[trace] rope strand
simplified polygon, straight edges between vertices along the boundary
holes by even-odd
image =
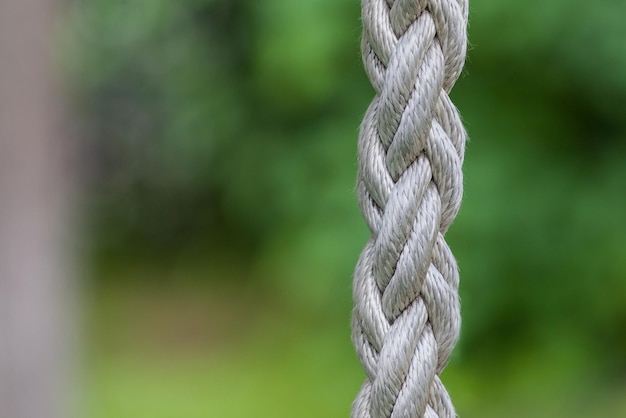
[[[364,117],[359,133],[357,187],[360,209],[372,234],[357,263],[354,277],[353,344],[366,373],[366,380],[353,404],[352,418],[446,418],[456,416],[450,398],[439,377],[458,339],[460,328],[459,278],[456,262],[443,237],[459,210],[462,194],[462,165],[466,134],[457,111],[447,95],[462,71],[466,53],[468,0],[362,0],[362,52],[365,69],[376,94]]]

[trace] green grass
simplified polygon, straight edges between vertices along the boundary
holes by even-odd
[[[87,407],[91,418],[267,418],[296,417],[301,418],[348,417],[351,402],[363,379],[363,374],[350,346],[347,318],[317,318],[295,317],[295,313],[277,305],[252,301],[228,290],[194,289],[155,289],[154,284],[147,287],[124,288],[96,293],[90,326],[90,353],[87,374]],[[583,359],[559,349],[539,355],[525,352],[500,367],[494,361],[482,364],[467,358],[455,359],[445,372],[444,378],[461,417],[491,418],[626,417],[626,385],[610,384],[587,370]]]

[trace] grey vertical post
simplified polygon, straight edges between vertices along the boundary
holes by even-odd
[[[0,418],[67,418],[69,413],[65,402],[68,396],[68,367],[73,335],[68,308],[71,304],[68,256],[68,174],[65,161],[68,151],[58,129],[60,102],[55,90],[53,55],[54,2],[50,0],[1,0],[0,5]]]

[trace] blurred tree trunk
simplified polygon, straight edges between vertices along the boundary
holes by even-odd
[[[60,101],[55,92],[53,64],[53,31],[55,11],[51,0],[1,0],[0,5],[0,301],[0,416],[4,418],[66,418],[69,414],[66,403],[68,396],[68,359],[73,336],[69,312],[72,291],[68,277],[69,271],[66,220],[69,192],[67,170],[64,160],[69,150],[59,136]]]

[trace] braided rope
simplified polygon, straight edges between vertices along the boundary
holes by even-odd
[[[468,0],[362,0],[363,37],[362,51],[365,68],[376,94],[361,124],[358,149],[359,166],[357,184],[360,208],[372,234],[357,263],[354,279],[353,344],[366,373],[366,380],[353,404],[352,418],[418,418],[455,417],[455,412],[450,399],[439,377],[449,358],[460,332],[459,278],[456,262],[443,237],[459,210],[462,194],[462,165],[466,135],[458,113],[448,96],[462,69],[466,55]]]

